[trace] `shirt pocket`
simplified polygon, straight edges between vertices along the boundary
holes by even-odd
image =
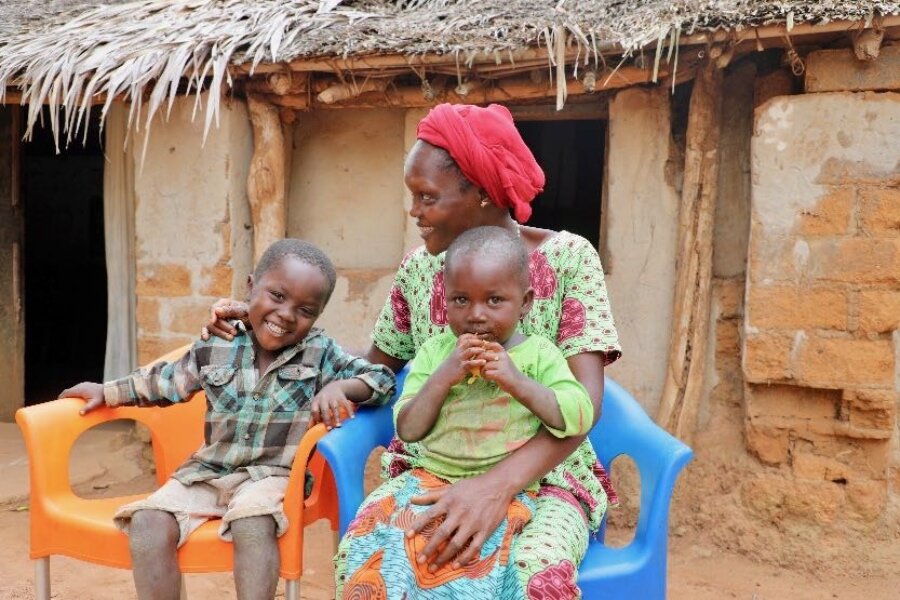
[[[280,367],[278,371],[278,377],[279,389],[274,398],[275,403],[274,411],[296,411],[305,406],[315,393],[319,370],[315,368],[300,364],[293,364]]]
[[[237,402],[236,385],[233,384],[236,371],[235,367],[216,365],[207,365],[200,368],[200,376],[204,390],[212,410],[219,412],[234,412],[237,408]]]

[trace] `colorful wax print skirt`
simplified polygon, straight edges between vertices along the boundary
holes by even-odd
[[[452,562],[431,573],[427,566],[418,564],[416,558],[441,522],[436,520],[415,537],[407,538],[405,532],[410,529],[418,515],[430,507],[411,504],[411,499],[449,484],[445,481],[422,469],[414,469],[384,483],[369,496],[349,528],[339,547],[336,563],[337,597],[348,599],[397,600],[479,599],[492,600],[525,598],[520,580],[513,542],[530,520],[534,510],[536,494],[523,491],[509,504],[506,517],[484,544],[478,559],[454,569]]]

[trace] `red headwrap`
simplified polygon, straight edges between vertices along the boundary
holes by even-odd
[[[453,105],[444,103],[436,106],[418,124],[417,137],[448,152],[468,179],[486,192],[492,202],[498,206],[512,208],[515,219],[521,223],[526,222],[532,213],[530,203],[543,189],[545,182],[544,173],[515,127],[509,110],[501,105],[493,104],[485,108],[472,105]]]

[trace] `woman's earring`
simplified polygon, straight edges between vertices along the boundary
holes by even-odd
[[[484,208],[488,206],[489,202],[487,199],[482,199],[480,203],[481,208]]]

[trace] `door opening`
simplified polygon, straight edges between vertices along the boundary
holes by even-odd
[[[601,210],[601,201],[606,129],[607,121],[598,119],[585,120],[517,121],[516,126],[546,174],[545,190],[532,203],[533,214],[527,225],[556,230],[566,230],[588,239],[595,247],[599,247]]]
[[[21,172],[25,227],[24,269],[25,303],[25,404],[31,405],[55,398],[62,389],[81,381],[102,381],[107,323],[107,281],[104,239],[103,180],[104,157],[100,132],[99,110],[91,113],[85,146],[79,138],[57,155],[50,127],[35,128],[32,141],[23,143]],[[49,125],[49,114],[45,112],[43,122]]]

